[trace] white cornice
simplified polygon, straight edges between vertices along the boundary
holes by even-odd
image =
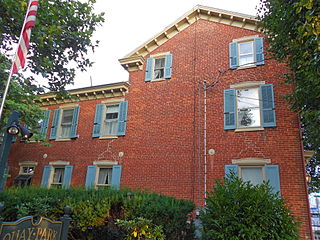
[[[122,82],[120,83],[108,84],[102,85],[83,88],[78,89],[68,90],[68,95],[64,96],[60,96],[55,93],[50,92],[39,96],[39,98],[36,102],[44,106],[56,104],[72,103],[73,102],[89,100],[108,98],[117,97],[121,97],[125,96],[128,92],[129,88],[129,82]]]
[[[127,70],[130,71],[141,70],[144,63],[144,57],[150,53],[180,32],[182,31],[200,19],[211,21],[242,28],[257,31],[258,29],[258,19],[254,16],[238,13],[215,8],[207,7],[198,5],[178,19],[167,27],[161,32],[150,39],[119,60],[120,64]]]

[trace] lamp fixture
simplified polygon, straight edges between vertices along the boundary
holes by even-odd
[[[20,124],[16,122],[12,122],[8,128],[7,129],[7,133],[9,133],[11,135],[19,135],[17,134],[21,133],[22,139],[25,140],[31,138],[33,135],[33,133],[25,127],[20,125]]]

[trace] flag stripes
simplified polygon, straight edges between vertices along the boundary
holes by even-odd
[[[18,72],[20,68],[24,68],[27,56],[28,49],[29,45],[29,42],[31,34],[31,30],[33,26],[35,26],[36,17],[38,5],[38,0],[31,0],[29,7],[27,11],[26,19],[23,27],[21,36],[19,42],[18,48],[13,66],[13,74]]]

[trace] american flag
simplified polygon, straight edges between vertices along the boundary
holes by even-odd
[[[13,64],[13,68],[12,72],[13,74],[18,72],[21,68],[24,68],[27,56],[28,49],[31,32],[32,27],[35,26],[36,17],[38,5],[38,0],[30,0],[29,6],[27,12],[26,17],[22,31],[22,33],[19,40],[18,50],[17,51],[15,60]]]

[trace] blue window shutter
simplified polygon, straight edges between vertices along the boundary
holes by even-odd
[[[236,127],[236,90],[234,89],[228,89],[224,90],[224,129],[226,130],[235,129]]]
[[[229,178],[230,174],[235,174],[233,175],[238,176],[238,165],[225,165],[225,177],[228,178]]]
[[[255,38],[254,41],[254,45],[256,58],[255,61],[256,59],[256,63],[257,67],[259,65],[263,65],[265,64],[264,59],[264,51],[263,42],[263,38],[258,37],[260,38]]]
[[[266,180],[269,181],[269,184],[272,188],[272,192],[275,193],[279,192],[280,194],[280,181],[279,170],[279,166],[277,165],[267,165],[265,166]]]
[[[13,136],[12,137],[12,143],[15,143],[17,138],[17,135]]]
[[[230,68],[233,69],[234,69],[238,68],[238,60],[239,62],[238,57],[238,43],[236,42],[232,42],[230,43],[229,44],[229,50],[230,64]]]
[[[50,112],[51,112],[50,110],[46,110],[44,113],[44,118],[41,123],[41,125],[40,132],[41,136],[45,138],[47,133],[48,126],[50,117]]]
[[[62,188],[67,189],[71,188],[70,187],[71,180],[73,167],[72,165],[68,165],[66,166],[65,167],[64,174],[62,184]]]
[[[50,136],[49,139],[51,140],[55,140],[57,136],[57,132],[59,124],[61,109],[55,109],[54,112],[52,124],[50,132]]]
[[[86,189],[94,188],[95,186],[96,170],[97,169],[96,165],[89,165],[87,168],[87,172],[85,185]]]
[[[103,120],[103,113],[105,106],[105,104],[97,104],[96,107],[95,115],[94,120],[94,124],[93,128],[92,137],[100,137],[100,134],[101,124]]]
[[[153,70],[153,58],[149,58],[147,59],[146,70],[145,77],[145,81],[150,81],[152,80]]]
[[[46,165],[48,166],[44,166],[42,178],[41,183],[41,187],[46,188],[50,187],[49,186],[49,181],[51,173],[52,167],[51,165]]]
[[[262,108],[262,126],[265,127],[275,127],[276,125],[275,107],[274,102],[274,98],[273,85],[271,84],[267,84],[265,85],[261,85],[260,88],[260,93],[262,101],[261,100]]]
[[[123,101],[121,102],[120,103],[119,110],[118,127],[117,132],[117,136],[124,136],[126,132],[127,113],[128,107],[128,101]]]
[[[120,184],[122,168],[122,165],[114,165],[112,170],[111,187],[114,189],[118,189],[116,190],[120,189]]]
[[[70,138],[76,138],[78,137],[77,134],[78,119],[79,119],[80,106],[76,106],[74,109],[72,122],[70,134]]]
[[[165,67],[164,78],[169,79],[167,78],[171,78],[172,72],[172,54],[167,54],[165,58]]]

